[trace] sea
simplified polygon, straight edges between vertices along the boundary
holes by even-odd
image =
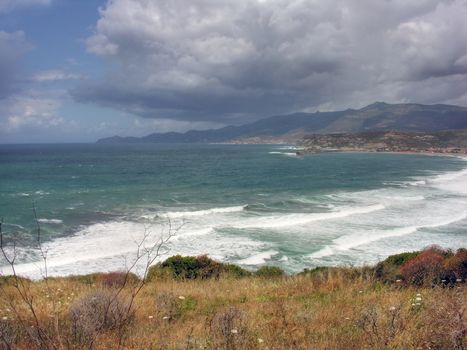
[[[392,254],[422,249],[434,244],[453,249],[467,246],[467,157],[412,154],[353,153],[326,153],[297,156],[294,145],[159,144],[43,144],[39,145],[0,145],[0,212],[5,253],[16,256],[15,265],[17,273],[34,278],[44,276],[44,255],[49,277],[129,269],[138,255],[142,256],[161,239],[168,239],[153,262],[161,261],[172,255],[207,255],[220,261],[234,263],[253,270],[263,265],[279,266],[291,274],[318,266],[356,266],[372,264]],[[9,274],[11,270],[2,256],[0,260],[0,273]],[[143,256],[135,267],[137,274],[143,271],[147,259]],[[42,249],[38,249],[38,227]]]

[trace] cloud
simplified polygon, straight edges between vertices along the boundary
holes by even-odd
[[[86,40],[88,51],[102,58],[110,67],[104,79],[84,82],[73,93],[76,100],[115,108],[145,117],[223,123],[245,122],[253,118],[294,111],[328,108],[358,107],[377,100],[392,102],[412,101],[430,103],[463,100],[467,77],[467,10],[466,0],[400,0],[384,1],[364,0],[356,2],[341,0],[320,1],[316,0],[191,0],[152,1],[142,0],[110,0],[101,10],[94,34]]]
[[[17,69],[17,62],[31,47],[26,41],[24,33],[21,31],[10,33],[4,31],[0,31],[0,100],[11,94],[14,90],[18,72]]]
[[[16,132],[23,128],[32,128],[32,130],[42,129],[57,126],[65,121],[58,115],[58,111],[61,105],[60,100],[52,96],[29,93],[31,94],[13,95],[4,100],[0,106],[0,122],[2,132],[7,133]]]
[[[32,80],[36,82],[58,81],[69,80],[78,80],[83,78],[81,75],[63,71],[61,70],[46,70],[48,71],[43,71],[35,73],[32,77]]]
[[[0,13],[6,13],[12,11],[16,9],[33,6],[44,6],[52,4],[52,0],[0,0]]]

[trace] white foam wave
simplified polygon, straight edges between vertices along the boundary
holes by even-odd
[[[192,211],[175,211],[163,212],[156,214],[147,214],[139,216],[142,219],[148,219],[153,220],[160,217],[163,218],[177,219],[181,219],[191,217],[198,217],[215,214],[225,214],[239,212],[243,211],[249,205],[244,205],[240,206],[224,207]]]
[[[45,191],[39,190],[34,193],[37,195],[42,195],[40,196],[45,195],[49,195],[50,193]]]
[[[463,170],[441,174],[436,176],[432,178],[428,181],[428,185],[444,190],[460,193],[467,194],[467,169],[463,169]]]
[[[144,245],[141,249],[148,248],[159,242],[161,235],[167,237],[167,226],[155,225],[149,228],[142,223],[126,221],[115,221],[90,225],[73,236],[63,237],[44,243],[43,247],[47,254],[48,276],[59,276],[126,269],[134,260],[136,256],[137,244],[145,239]],[[156,261],[161,261],[171,255],[195,255],[208,254],[220,260],[230,261],[237,256],[243,257],[248,256],[252,257],[259,251],[263,251],[269,247],[266,243],[252,240],[246,237],[234,237],[213,235],[214,230],[206,228],[202,229],[187,228],[183,226],[169,241],[166,248],[162,250],[160,255]],[[34,278],[40,278],[44,276],[43,265],[35,252],[29,251],[30,256],[27,260],[35,262],[18,263],[15,267],[17,274]],[[144,269],[145,260],[144,258],[133,272],[141,274]],[[3,266],[0,258],[0,273],[7,274],[11,273],[8,266]],[[255,259],[251,259],[249,263],[253,264]],[[264,254],[264,260],[269,258]]]
[[[388,238],[408,235],[414,233],[423,228],[433,228],[445,226],[463,220],[467,218],[467,213],[462,213],[462,214],[433,223],[416,226],[401,227],[392,229],[379,231],[373,230],[373,231],[356,234],[342,236],[334,240],[332,245],[329,245],[310,255],[311,258],[320,258],[340,253],[347,250],[373,242]]]
[[[40,218],[40,219],[36,220],[41,223],[52,224],[59,224],[63,223],[63,221],[59,219],[53,219]]]
[[[268,250],[270,251],[263,252],[250,256],[250,257],[239,260],[235,262],[242,265],[258,265],[265,264],[267,260],[270,260],[273,256],[277,254],[279,252],[272,250]]]
[[[73,236],[69,237],[62,237],[43,244],[44,251],[47,251],[47,267],[52,274],[63,275],[90,272],[85,268],[95,264],[96,270],[102,270],[112,266],[111,262],[112,258],[136,251],[137,243],[142,240],[145,234],[150,233],[143,225],[129,222],[112,222],[95,224],[87,227]],[[35,277],[39,277],[41,263],[35,262],[19,264],[15,267],[17,272],[22,275]],[[145,245],[149,247],[157,242],[161,235],[156,233],[154,234],[149,234]],[[118,263],[118,270],[125,266],[123,258]],[[58,270],[58,274],[53,272]],[[80,267],[84,270],[80,271]]]
[[[241,206],[237,206],[217,208],[208,209],[204,210],[192,211],[168,212],[164,214],[170,218],[176,218],[193,217],[209,215],[211,214],[228,213],[240,212],[244,210],[247,206],[248,205],[243,205]]]
[[[250,219],[245,219],[244,222],[231,227],[244,229],[247,228],[271,228],[269,229],[308,224],[317,221],[338,219],[354,215],[365,214],[384,209],[386,207],[380,204],[379,204],[369,206],[343,209],[339,211],[334,211],[326,213],[296,214],[290,214],[273,216]]]
[[[283,147],[279,147],[276,149],[285,150],[295,150],[304,149],[296,146],[281,146]]]
[[[267,153],[272,154],[277,154],[281,155],[294,157],[298,155],[294,152],[284,152],[272,151]]]

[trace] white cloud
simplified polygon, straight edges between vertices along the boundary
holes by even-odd
[[[0,13],[4,13],[12,11],[16,9],[21,8],[33,6],[46,6],[51,4],[53,0],[0,0]]]
[[[83,78],[81,75],[63,71],[61,70],[46,70],[48,71],[43,71],[35,73],[32,77],[32,80],[38,82],[54,81],[71,80],[78,80]]]
[[[387,1],[363,0],[356,2],[341,0],[267,0],[191,0],[152,1],[142,0],[112,0],[101,10],[94,34],[87,41],[88,51],[102,57],[112,68],[105,80],[86,84],[74,94],[76,99],[114,107],[149,118],[227,122],[278,113],[311,109],[321,106],[329,108],[358,107],[376,100],[391,102],[411,101],[433,103],[456,100],[462,96],[467,81],[467,3],[463,0],[397,0]]]
[[[4,100],[0,106],[0,116],[1,128],[3,132],[14,132],[26,127],[31,128],[47,128],[57,126],[63,123],[63,119],[57,114],[61,105],[59,100],[53,97],[29,94],[30,95],[13,95]]]

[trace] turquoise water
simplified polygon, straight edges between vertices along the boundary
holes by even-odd
[[[38,259],[34,246],[34,225],[32,203],[36,206],[49,264],[49,273],[59,275],[121,269],[135,253],[137,241],[147,232],[155,239],[167,230],[167,222],[179,229],[168,245],[166,256],[179,253],[189,255],[208,254],[220,260],[233,262],[254,268],[265,263],[278,265],[291,272],[318,265],[364,264],[373,262],[395,252],[422,248],[430,243],[454,248],[467,245],[467,162],[463,158],[393,154],[349,154],[331,153],[296,157],[293,147],[280,145],[163,145],[153,144],[131,145],[105,145],[78,144],[74,145],[0,145],[0,214],[4,219],[5,240],[10,243],[14,239],[19,242],[19,272],[33,276],[38,270],[32,262]]]

